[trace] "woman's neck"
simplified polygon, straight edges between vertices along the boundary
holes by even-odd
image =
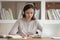
[[[27,18],[25,19],[28,23],[29,22],[32,20]]]

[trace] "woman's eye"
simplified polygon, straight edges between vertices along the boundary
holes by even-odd
[[[28,11],[27,14],[29,14]]]
[[[32,15],[32,12],[31,13]]]
[[[26,14],[29,14],[27,11]]]
[[[31,12],[31,14],[34,14],[34,12]]]

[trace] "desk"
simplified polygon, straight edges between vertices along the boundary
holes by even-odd
[[[29,38],[26,40],[52,40],[54,39],[48,38]]]
[[[1,40],[53,40],[55,39],[47,38],[33,38],[21,39],[6,39],[2,38]]]

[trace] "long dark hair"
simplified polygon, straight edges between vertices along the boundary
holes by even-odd
[[[23,18],[25,18],[25,16],[26,18],[25,11],[31,8],[34,9],[34,12],[35,13],[35,9],[34,5],[30,4],[28,4],[24,6],[23,11]],[[35,20],[35,18],[33,13],[33,18],[32,16],[31,20]]]

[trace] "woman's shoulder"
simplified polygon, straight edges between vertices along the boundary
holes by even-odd
[[[40,23],[40,20],[35,20],[35,23],[38,24]]]
[[[35,22],[39,22],[40,21],[36,19]]]
[[[18,18],[16,22],[20,22],[24,19],[22,18],[19,19]]]
[[[24,18],[20,18],[20,19],[17,20],[20,21],[24,20]]]

